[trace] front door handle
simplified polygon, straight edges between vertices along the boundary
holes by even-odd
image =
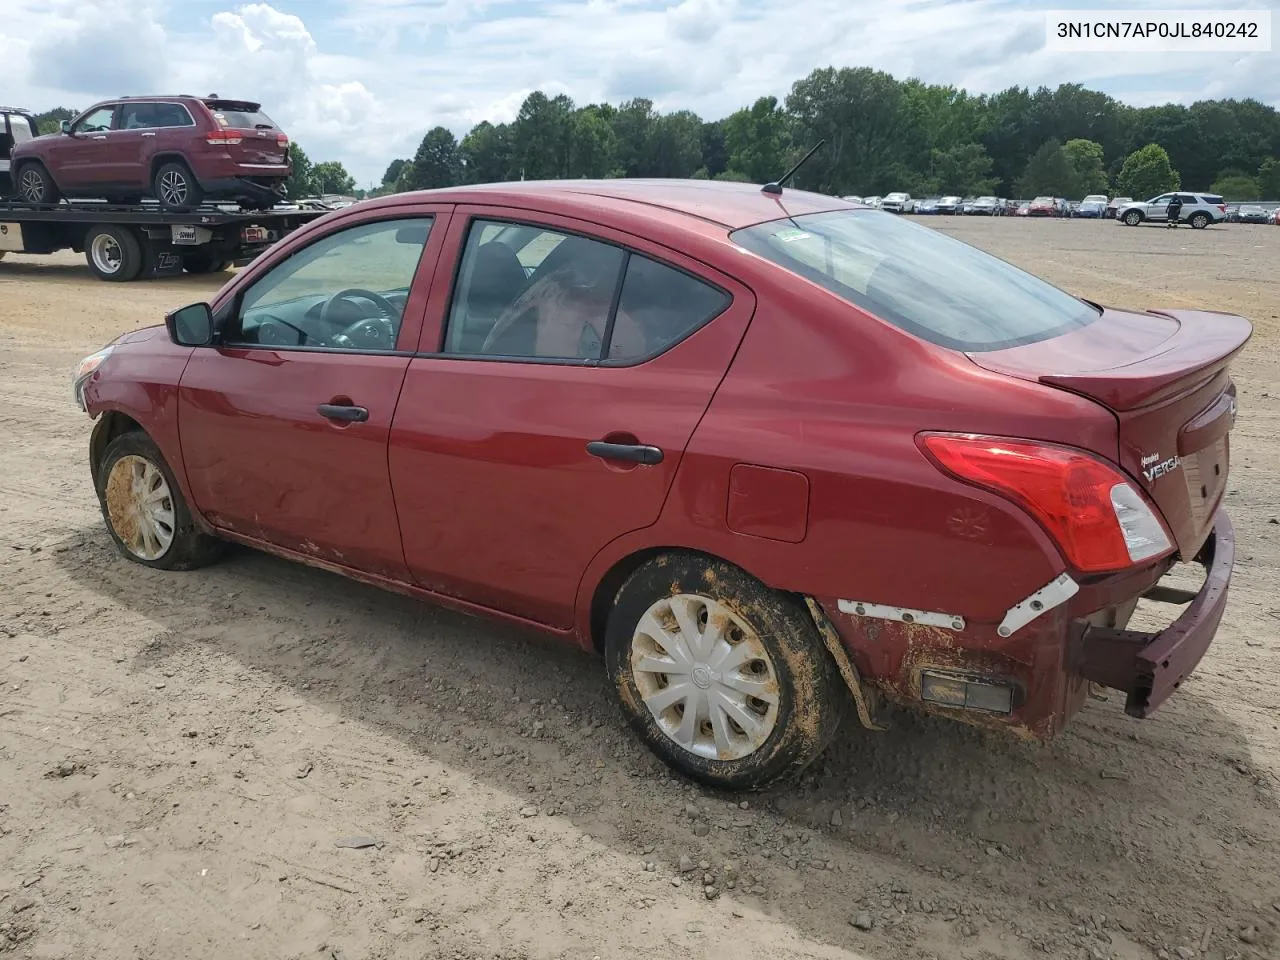
[[[156,136],[156,132],[144,132],[140,135],[143,137],[152,137]]]
[[[369,411],[363,407],[352,405],[327,403],[318,405],[317,410],[320,415],[327,419],[345,422],[366,422],[369,417]]]
[[[603,459],[653,465],[663,462],[663,452],[660,448],[650,445],[617,443],[605,441],[591,441],[585,447],[589,454]]]
[[[107,139],[106,135],[96,135],[91,138],[94,140],[105,140]]]

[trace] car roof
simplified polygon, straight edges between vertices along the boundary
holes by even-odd
[[[408,197],[418,196],[432,202],[509,205],[589,218],[606,210],[629,218],[669,220],[674,219],[699,220],[733,230],[767,221],[829,211],[855,209],[857,205],[838,197],[787,188],[777,195],[765,193],[758,184],[688,179],[641,179],[621,178],[601,180],[520,181],[455,187],[386,196],[363,203],[362,208],[402,205]]]

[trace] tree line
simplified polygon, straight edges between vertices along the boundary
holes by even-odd
[[[837,195],[872,195],[903,189],[919,197],[934,194],[1081,197],[1090,193],[1149,197],[1169,189],[1212,190],[1231,200],[1280,199],[1280,112],[1254,99],[1204,100],[1189,105],[1134,107],[1075,83],[1033,90],[1015,86],[991,95],[974,95],[953,86],[934,85],[866,68],[825,67],[795,82],[783,100],[767,95],[721,119],[705,120],[687,109],[663,113],[647,98],[580,106],[566,95],[529,94],[512,123],[474,125],[460,141],[442,125],[427,131],[413,157],[391,161],[375,194],[505,180],[626,177],[702,178],[763,183],[778,177],[821,137],[827,143],[796,175],[795,186]],[[295,142],[291,199],[318,193],[362,193],[339,161],[312,164]],[[39,116],[52,130],[72,112],[60,109]]]
[[[905,80],[872,69],[826,67],[797,81],[783,100],[766,96],[720,120],[704,120],[691,111],[659,112],[649,99],[578,106],[566,95],[529,94],[512,123],[475,125],[460,141],[444,126],[428,130],[414,156],[391,162],[377,193],[506,180],[592,177],[686,177],[766,182],[779,176],[820,137],[828,142],[796,176],[796,186],[828,193],[869,195],[904,189],[917,196],[935,194],[1081,197],[1091,192],[1146,197],[1174,188],[1218,191],[1232,199],[1280,198],[1280,113],[1256,100],[1205,100],[1193,104],[1134,107],[1075,83],[1033,90],[1014,86],[993,95],[973,95],[955,87]]]

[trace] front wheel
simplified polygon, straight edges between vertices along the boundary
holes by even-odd
[[[108,445],[98,467],[95,484],[108,530],[118,549],[127,559],[146,566],[169,570],[193,569],[217,560],[222,550],[221,542],[201,532],[195,524],[178,485],[158,448],[145,433],[134,431],[120,435]]]
[[[1194,230],[1204,229],[1209,223],[1209,216],[1202,212],[1191,215],[1193,216],[1188,221]]]
[[[607,665],[631,727],[658,757],[678,771],[709,786],[731,790],[760,788],[782,777],[798,773],[818,757],[840,725],[848,698],[834,663],[807,611],[791,598],[775,592],[737,568],[721,561],[684,552],[659,556],[640,567],[621,587],[608,620],[605,647]]]
[[[1130,226],[1138,226],[1142,220],[1142,214],[1135,210],[1133,211],[1129,211],[1123,218],[1124,223]]]
[[[197,208],[203,200],[204,192],[185,163],[175,161],[163,164],[157,170],[153,179],[152,190],[154,196],[166,211],[185,212]]]
[[[26,203],[46,205],[56,203],[60,196],[51,176],[42,164],[35,162],[29,162],[22,165],[17,171],[14,192],[19,199]]]

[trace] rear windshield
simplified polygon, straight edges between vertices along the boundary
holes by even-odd
[[[220,125],[232,129],[275,129],[275,123],[264,113],[253,104],[249,103],[221,102],[214,101],[205,103]]]
[[[1040,279],[978,249],[925,226],[875,210],[851,210],[814,214],[764,223],[732,232],[735,243],[838,295],[845,300],[922,339],[949,348],[970,352],[995,350],[1048,339],[1091,323],[1098,315],[1094,308]]]

